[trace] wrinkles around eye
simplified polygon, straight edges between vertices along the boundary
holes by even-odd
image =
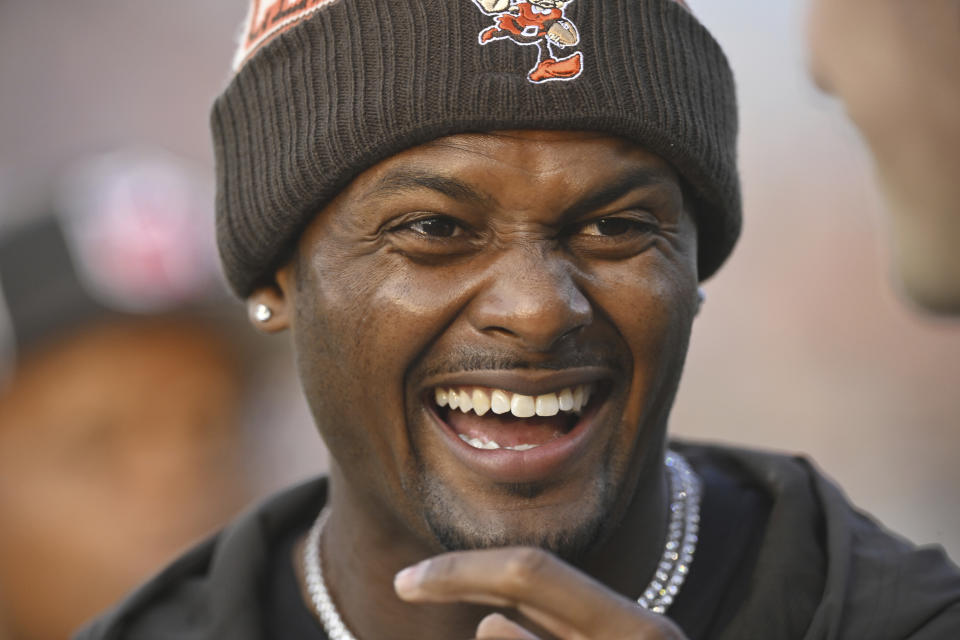
[[[651,220],[651,215],[640,212],[599,217],[572,225],[563,230],[557,230],[556,240],[561,242],[570,250],[608,259],[633,255],[646,249],[655,239],[666,231],[657,220]],[[481,233],[454,217],[441,214],[425,213],[397,223],[389,229],[394,244],[401,250],[410,254],[438,255],[457,255],[467,252],[472,252],[483,246],[485,233]]]
[[[439,258],[460,256],[475,251],[478,247],[478,237],[470,227],[459,220],[450,216],[439,214],[422,214],[400,222],[389,228],[387,237],[391,245],[402,253],[413,259],[422,258],[432,260]]]

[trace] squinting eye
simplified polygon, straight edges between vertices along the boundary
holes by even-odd
[[[603,236],[617,236],[632,232],[645,232],[650,230],[653,225],[640,221],[622,217],[612,217],[608,218],[601,218],[584,225],[580,231],[586,235]]]
[[[425,236],[439,238],[449,238],[455,236],[460,230],[458,223],[449,218],[438,216],[415,221],[409,224],[408,228],[418,234]]]

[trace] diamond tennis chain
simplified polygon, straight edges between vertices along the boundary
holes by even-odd
[[[673,602],[689,572],[697,542],[700,515],[701,481],[684,457],[670,450],[665,457],[665,465],[669,471],[671,496],[670,507],[670,518],[665,548],[653,579],[637,602],[641,607],[663,615]],[[329,640],[356,640],[343,621],[331,598],[324,581],[320,551],[320,542],[323,530],[330,513],[329,508],[324,508],[311,528],[306,541],[303,556],[307,589],[315,610],[319,617]]]

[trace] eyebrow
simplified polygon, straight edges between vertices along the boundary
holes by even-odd
[[[483,207],[490,207],[496,205],[493,198],[458,179],[428,172],[408,169],[398,169],[390,172],[378,181],[367,193],[367,197],[384,197],[402,192],[408,192],[426,189],[434,191],[453,199],[467,202]],[[651,186],[676,184],[669,173],[658,168],[646,167],[635,167],[620,174],[614,180],[591,192],[567,207],[563,213],[563,219],[570,220],[586,215],[615,201],[634,190]]]
[[[452,199],[468,202],[476,205],[488,207],[493,205],[494,201],[490,196],[479,191],[462,181],[452,177],[435,174],[427,172],[407,169],[398,169],[389,173],[378,181],[367,193],[367,197],[383,197],[401,192],[407,192],[425,189],[434,191]]]
[[[637,167],[626,171],[617,176],[614,180],[591,192],[567,207],[563,214],[563,218],[567,220],[574,220],[612,203],[634,190],[647,187],[675,185],[676,181],[667,172],[660,169],[648,167]]]

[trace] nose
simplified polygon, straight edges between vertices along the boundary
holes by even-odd
[[[564,256],[536,247],[525,247],[508,250],[490,267],[482,289],[473,299],[468,309],[469,320],[480,333],[504,337],[516,342],[518,347],[535,352],[547,352],[554,348],[561,340],[578,332],[593,321],[592,305],[574,280],[575,267]]]

